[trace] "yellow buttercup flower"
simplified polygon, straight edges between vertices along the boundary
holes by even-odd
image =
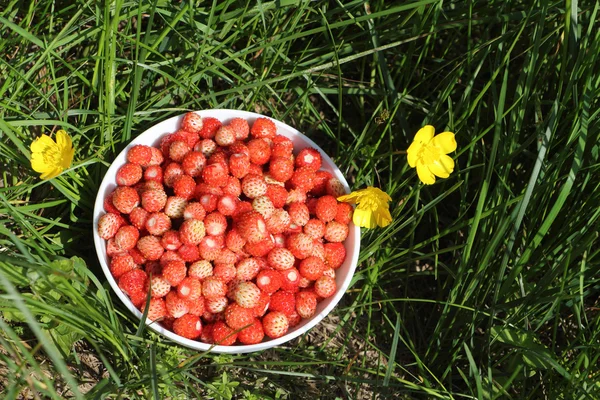
[[[74,151],[70,136],[63,130],[59,130],[56,134],[56,142],[46,135],[43,135],[32,142],[30,146],[31,152],[31,163],[32,169],[41,174],[40,178],[45,180],[53,178],[61,174],[64,170],[69,168],[73,159]]]
[[[345,202],[353,204],[357,204],[353,214],[353,221],[355,225],[371,229],[377,226],[384,227],[390,224],[392,220],[388,203],[392,200],[388,194],[377,188],[373,187],[366,187],[368,188],[355,191],[347,195],[344,195],[337,198],[338,201]]]
[[[442,132],[434,137],[435,129],[432,125],[426,125],[417,132],[412,143],[407,151],[408,164],[413,168],[416,167],[418,176],[421,181],[426,184],[433,184],[437,178],[434,177],[447,178],[454,171],[454,160],[447,155],[456,150],[457,146],[454,133],[450,132]]]

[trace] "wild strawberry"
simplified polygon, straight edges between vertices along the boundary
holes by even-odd
[[[122,166],[118,169],[116,176],[116,181],[118,185],[123,186],[133,186],[141,180],[142,176],[142,169],[140,165],[131,163],[127,163]]]
[[[134,247],[127,252],[133,259],[136,264],[139,265],[145,264],[147,260],[143,256],[138,249]]]
[[[186,198],[175,196],[168,197],[164,207],[164,213],[170,218],[174,219],[183,217],[183,213],[187,204]]]
[[[184,244],[177,250],[177,254],[179,254],[182,259],[187,262],[194,262],[200,259],[200,255],[199,251],[198,246],[191,244]]]
[[[236,140],[244,140],[248,137],[250,130],[248,122],[243,118],[234,118],[229,122],[228,126],[233,130],[234,134]]]
[[[173,161],[177,162],[181,162],[184,158],[191,150],[191,148],[186,141],[182,140],[176,140],[171,143],[169,147],[169,156]]]
[[[212,331],[213,343],[219,345],[228,346],[232,345],[236,342],[238,334],[231,328],[221,321],[218,321],[214,323]]]
[[[323,243],[321,243],[320,239],[315,239],[313,242],[313,250],[311,254],[311,255],[316,257],[320,259],[324,262],[325,262],[325,248]]]
[[[300,167],[295,170],[292,176],[289,181],[292,187],[303,190],[304,192],[308,192],[312,189],[314,185],[315,176],[315,171],[309,167]]]
[[[212,139],[215,135],[217,130],[221,127],[221,123],[218,119],[210,117],[206,117],[201,119],[200,129],[194,129],[194,132],[197,132],[201,138],[206,139]],[[183,129],[189,130],[191,128],[185,129],[185,125],[181,124]],[[196,128],[199,126],[196,124]]]
[[[202,282],[202,292],[205,298],[209,300],[225,296],[227,291],[227,287],[225,283],[221,278],[213,276],[205,278]]]
[[[266,238],[268,234],[265,222],[262,216],[257,212],[251,211],[237,217],[237,229],[241,236],[249,243],[256,243]]]
[[[196,278],[201,280],[205,278],[213,275],[213,269],[212,265],[209,261],[205,260],[201,260],[193,263],[188,269],[188,276]]]
[[[311,148],[304,148],[297,155],[295,160],[295,164],[296,168],[308,167],[309,168],[316,172],[320,169],[322,161],[322,157],[318,150]]]
[[[189,311],[188,309],[188,314],[194,315],[199,317],[203,315],[205,313],[206,309],[206,304],[205,298],[201,296],[196,299],[192,300],[187,300]]]
[[[120,215],[112,213],[108,213],[101,216],[98,221],[98,230],[99,236],[103,239],[107,240],[115,236],[121,226],[125,221]]]
[[[157,261],[147,261],[144,266],[144,269],[148,276],[154,276],[152,277],[159,276],[162,272],[162,265]]]
[[[288,212],[282,209],[275,209],[270,217],[265,220],[268,232],[272,234],[280,234],[287,231],[289,227],[291,221]]]
[[[299,285],[301,276],[296,268],[291,268],[280,272],[282,276],[282,283],[281,290],[289,291],[294,293],[299,290]]]
[[[264,177],[264,172],[261,165],[256,164],[251,162],[248,172],[249,175],[255,175],[259,176]]]
[[[340,267],[343,263],[345,259],[346,255],[346,251],[344,245],[340,243],[327,243],[323,246],[325,247],[325,261],[327,266],[331,268],[336,269]]]
[[[147,280],[147,284],[145,290],[150,290],[152,298],[161,298],[166,296],[171,290],[171,286],[169,282],[163,277],[159,275],[153,276]]]
[[[319,239],[323,237],[325,230],[325,224],[321,220],[317,219],[310,219],[304,226],[303,232],[310,236],[314,239]]]
[[[263,328],[265,333],[268,337],[273,339],[281,337],[286,334],[289,328],[289,322],[285,314],[281,312],[276,311],[272,311],[265,315],[262,320]]]
[[[186,131],[196,133],[200,133],[203,128],[203,122],[209,118],[202,119],[200,115],[194,112],[189,112],[184,115],[181,124],[181,128]]]
[[[249,156],[250,153],[248,148],[244,142],[238,140],[233,144],[229,147],[229,151],[230,151],[232,155],[238,153],[244,154]]]
[[[282,234],[273,234],[273,241],[276,248],[281,248],[285,247],[286,243],[286,239],[284,235]]]
[[[332,196],[335,198],[339,197],[346,194],[346,190],[344,186],[339,179],[338,179],[334,177],[329,179],[326,186],[326,190],[327,194]]]
[[[258,117],[254,122],[250,131],[251,136],[257,138],[274,138],[277,132],[277,128],[274,122],[268,118],[262,117]]]
[[[334,220],[342,224],[347,225],[352,221],[353,212],[353,208],[350,204],[346,203],[343,203],[339,202],[337,208],[337,212]]]
[[[265,293],[261,290],[261,291],[258,303],[252,310],[252,312],[253,316],[259,318],[263,316],[267,312],[270,301],[270,295]]]
[[[239,283],[234,293],[234,299],[237,304],[245,308],[253,308],[258,304],[260,296],[260,290],[254,283],[245,281]]]
[[[196,278],[190,277],[185,277],[177,286],[177,293],[179,297],[190,301],[198,299],[202,294],[202,285],[200,281]]]
[[[302,227],[297,225],[291,222],[288,228],[284,233],[288,235],[290,235],[296,233],[301,233],[302,231]]]
[[[203,221],[206,216],[206,211],[204,207],[199,203],[194,202],[188,203],[184,207],[182,215],[184,219],[194,219],[198,220]]]
[[[160,258],[159,262],[160,262],[161,267],[165,266],[168,262],[173,261],[184,262],[185,260],[180,256],[178,252],[171,250],[166,250]]]
[[[242,260],[237,263],[236,270],[236,278],[243,281],[249,281],[253,279],[258,273],[260,269],[260,265],[256,258],[251,257]]]
[[[168,315],[174,318],[180,318],[184,315],[188,313],[189,309],[189,306],[187,301],[183,299],[178,296],[176,291],[171,291],[166,295],[165,302],[166,307]]]
[[[228,195],[236,197],[236,198],[240,196],[242,192],[241,183],[239,179],[233,176],[229,176],[228,179],[227,183],[223,188],[223,195]]]
[[[227,283],[231,281],[235,278],[236,274],[236,269],[234,264],[230,263],[217,263],[213,270],[213,275],[220,278]]]
[[[208,158],[207,163],[208,165],[215,164],[223,164],[223,165],[226,169],[228,172],[228,157],[229,157],[228,153],[224,148],[220,147]]]
[[[205,236],[200,242],[198,247],[200,252],[200,255],[202,259],[211,261],[217,258],[224,244],[224,240],[223,236]]]
[[[285,183],[277,180],[274,178],[268,173],[263,173],[263,177],[267,185],[276,185],[285,188]]]
[[[205,230],[205,226],[203,222],[195,219],[186,219],[181,225],[179,231],[180,239],[182,243],[187,244],[194,245],[198,245],[206,233]]]
[[[110,265],[110,269],[111,273],[115,279],[119,279],[122,275],[130,271],[139,267],[134,261],[133,257],[127,253],[120,255],[116,255],[111,258]]]
[[[259,165],[263,165],[270,161],[271,154],[271,150],[269,144],[265,140],[261,139],[253,139],[248,142],[247,146],[250,153],[250,161],[254,164]]]
[[[205,217],[204,222],[205,229],[207,234],[212,236],[216,236],[223,235],[227,228],[227,220],[225,216],[219,212],[212,212]]]
[[[238,217],[250,211],[254,211],[251,203],[246,201],[239,201],[237,205],[235,212],[232,216],[234,220],[235,221],[236,221]]]
[[[305,277],[311,280],[315,280],[321,277],[325,268],[324,262],[320,259],[314,256],[310,256],[300,262],[299,269],[300,274]]]
[[[120,211],[114,206],[112,201],[114,193],[115,192],[111,192],[104,200],[103,205],[104,210],[108,213],[120,214]]]
[[[134,186],[140,196],[146,191],[151,190],[155,190],[164,191],[164,187],[162,183],[152,180],[148,180],[150,181],[140,182]]]
[[[124,214],[128,214],[140,203],[140,198],[136,190],[130,187],[126,186],[119,186],[114,190],[112,199],[114,207],[120,212]]]
[[[220,214],[226,216],[230,216],[234,214],[237,207],[238,200],[237,197],[230,195],[225,195],[218,199],[217,208]]]
[[[206,164],[206,159],[202,152],[195,151],[191,151],[185,155],[181,163],[181,166],[185,174],[186,174],[192,177],[197,177],[201,175],[201,172]]]
[[[284,182],[288,181],[293,176],[294,172],[294,165],[293,161],[289,158],[281,157],[275,157],[271,159],[269,166],[269,170],[270,176],[277,180],[277,181]]]
[[[236,133],[233,127],[229,125],[226,125],[219,128],[216,134],[214,139],[217,144],[221,146],[226,147],[232,145],[236,140]]]
[[[147,301],[147,293],[142,290],[138,291],[136,291],[129,294],[129,298],[133,305],[137,308],[139,308],[145,305]]]
[[[206,310],[210,312],[210,313],[217,314],[221,313],[225,311],[229,302],[227,298],[225,297],[220,297],[209,300],[205,301]]]
[[[201,333],[202,329],[202,324],[198,316],[193,315],[188,313],[175,320],[173,324],[173,331],[180,336],[184,337],[188,339],[195,339],[199,337]]]
[[[195,197],[198,198],[206,194],[211,194],[219,197],[223,195],[224,193],[222,188],[217,186],[210,185],[202,182],[196,185],[195,193]]]
[[[297,312],[288,317],[289,327],[290,328],[292,328],[296,326],[301,322],[302,318]]]
[[[295,202],[305,203],[307,201],[307,197],[306,193],[303,189],[298,188],[294,189],[293,189],[288,192],[288,196],[286,200],[286,204],[291,204]]]
[[[221,163],[207,165],[202,172],[202,178],[207,184],[216,186],[221,187],[226,186],[227,182],[228,173],[227,166]]]
[[[169,217],[165,214],[160,212],[150,214],[146,220],[145,227],[147,231],[151,234],[156,236],[160,236],[166,232],[171,228],[171,221]]]
[[[253,209],[261,214],[263,218],[268,219],[273,213],[276,210],[271,201],[268,197],[263,195],[259,197],[254,198],[252,205]]]
[[[232,303],[227,306],[225,313],[225,320],[228,326],[236,330],[240,329],[252,323],[254,316],[249,308],[245,308],[240,305],[236,303]]]
[[[334,280],[336,276],[335,271],[334,269],[330,268],[326,268],[323,272],[323,276],[327,276],[333,278]]]
[[[248,174],[243,178],[242,183],[242,191],[248,198],[253,199],[265,195],[267,191],[267,185],[263,178],[257,175],[252,174]]]
[[[280,290],[271,295],[269,306],[269,309],[273,311],[278,311],[282,312],[286,315],[290,315],[295,312],[296,302],[294,293],[289,292]]]
[[[125,251],[127,251],[134,248],[139,238],[139,233],[138,229],[130,225],[120,227],[115,236],[115,244],[120,248]]]
[[[164,249],[161,244],[159,239],[155,236],[149,235],[140,238],[137,243],[136,247],[142,254],[146,259],[151,261],[155,260],[159,260],[163,253],[164,253]]]
[[[270,294],[275,293],[281,287],[282,283],[282,278],[280,273],[274,270],[262,270],[258,273],[256,281],[256,285],[264,292]]]
[[[301,276],[299,281],[298,286],[300,288],[307,288],[312,285],[313,280],[312,282],[310,279],[306,278],[303,276]]]
[[[165,205],[167,200],[167,196],[164,190],[147,190],[142,193],[141,198],[141,205],[147,212],[151,213],[161,211]]]
[[[206,194],[199,197],[199,202],[206,212],[212,212],[217,208],[218,202],[218,198],[216,195],[210,194]],[[184,216],[185,218],[185,213]]]
[[[128,150],[127,155],[127,162],[139,165],[143,167],[147,167],[149,165],[152,158],[152,152],[150,146],[142,145],[135,145]]]
[[[173,324],[175,320],[167,311],[167,313],[165,317],[159,322],[159,325],[165,329],[172,331],[173,327]]]
[[[124,273],[125,274],[121,275],[118,281],[118,285],[122,291],[131,297],[132,294],[136,292],[143,292],[145,285],[147,277],[146,273],[142,270],[136,268]]]
[[[243,250],[247,253],[255,257],[263,257],[267,255],[275,246],[272,238],[268,237],[256,243],[246,243]]]
[[[331,221],[327,223],[325,232],[324,237],[327,241],[332,242],[343,242],[347,238],[349,231],[348,225],[343,224],[336,221]]]
[[[310,218],[309,211],[306,205],[301,203],[293,203],[289,205],[288,210],[291,220],[291,222],[299,226],[304,226],[308,222]]]
[[[324,275],[315,281],[314,286],[315,293],[320,297],[325,298],[332,296],[336,292],[337,288],[336,282],[334,278]]]
[[[226,248],[222,248],[217,256],[215,260],[215,263],[224,264],[233,264],[238,261],[238,256],[232,251]],[[223,236],[220,237],[223,238]]]
[[[266,196],[269,197],[275,208],[283,208],[286,203],[287,197],[288,199],[288,194],[287,190],[283,187],[278,185],[268,184],[267,187]]]
[[[312,253],[313,239],[309,236],[303,233],[297,233],[289,236],[287,243],[289,249],[296,258],[301,259],[307,258]]]
[[[259,343],[263,340],[264,336],[264,331],[261,322],[256,317],[250,326],[242,330],[238,334],[238,339],[242,344],[247,345],[255,344]]]
[[[193,196],[196,188],[196,183],[192,177],[188,175],[183,175],[176,177],[173,183],[174,195],[183,198],[186,200],[190,200]]]
[[[127,254],[127,252],[123,250],[115,244],[115,242],[114,238],[110,238],[106,243],[106,252],[108,257],[113,257],[117,255],[122,255]]]
[[[148,165],[150,167],[155,166],[159,166],[163,163],[164,159],[163,152],[162,154],[161,150],[155,147],[150,147],[152,154],[151,159]]]
[[[318,198],[311,198],[307,198],[307,199],[305,203],[309,211],[309,214],[312,216],[316,216],[316,205],[318,201]]]
[[[272,138],[272,157],[291,157],[293,152],[293,142],[288,138],[284,136],[280,135],[276,135],[276,136]]]
[[[129,220],[133,226],[135,226],[138,230],[145,229],[145,224],[146,220],[148,217],[149,213],[141,207],[136,207],[130,212],[129,216]]]
[[[232,251],[237,252],[241,250],[247,241],[242,237],[236,229],[231,229],[226,233],[225,238],[226,247]]]
[[[247,175],[249,171],[251,163],[250,162],[250,156],[246,154],[242,153],[233,153],[229,159],[229,170],[232,175],[237,178],[240,179]]]
[[[160,320],[166,316],[167,314],[166,306],[164,300],[161,298],[151,298],[148,306],[147,319],[151,321],[155,321]],[[144,313],[146,308],[146,302],[140,308],[140,312]]]
[[[184,175],[184,171],[180,164],[175,162],[171,162],[164,168],[163,173],[163,180],[164,184],[168,187],[172,187],[175,180],[178,176]]]
[[[194,146],[193,150],[201,152],[205,157],[210,157],[216,150],[218,146],[217,145],[213,140],[209,139],[204,139],[200,141]]]
[[[200,336],[198,340],[203,343],[212,344],[214,343],[214,340],[212,332],[213,332],[213,323],[206,321],[208,320],[202,314],[203,320],[203,328]],[[207,314],[206,311],[205,314]]]
[[[171,144],[175,141],[185,141],[185,131],[179,130],[177,132],[163,136],[161,139],[159,146],[161,151],[163,155],[168,157]]]
[[[334,220],[337,213],[338,205],[336,198],[330,195],[325,195],[320,198],[317,202],[315,211],[318,219],[326,223],[330,221]]]
[[[167,280],[171,286],[177,287],[183,280],[186,276],[187,270],[185,262],[177,260],[167,262],[163,267],[162,274],[163,278]]]
[[[295,258],[291,251],[285,248],[273,248],[269,253],[267,259],[269,265],[277,270],[285,270],[293,267],[295,262]]]

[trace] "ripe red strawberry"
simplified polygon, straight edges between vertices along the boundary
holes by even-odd
[[[293,267],[295,262],[295,258],[291,251],[285,248],[274,248],[269,252],[267,260],[269,265],[273,268],[277,270],[285,270]]]
[[[328,195],[331,195],[336,198],[346,194],[346,190],[340,180],[334,177],[329,179],[326,186],[326,191]]]
[[[288,157],[292,156],[293,150],[293,142],[285,136],[280,135],[276,135],[276,136],[272,138],[272,157]]]
[[[326,223],[333,220],[337,213],[337,209],[338,203],[335,197],[328,195],[323,196],[317,201],[315,210],[317,218],[322,221]]]
[[[324,245],[325,249],[325,262],[328,267],[335,269],[339,268],[343,263],[345,259],[346,255],[346,251],[344,245],[340,243],[327,243]]]
[[[261,290],[261,292],[259,300],[257,306],[256,306],[252,309],[252,313],[254,317],[261,318],[259,317],[265,316],[264,315],[268,309],[268,308],[270,301],[270,295],[265,293]]]
[[[150,146],[142,145],[135,145],[128,150],[127,155],[127,162],[139,165],[143,167],[147,167],[149,165],[152,158],[152,151]]]
[[[175,260],[167,262],[163,267],[162,276],[170,285],[175,287],[179,285],[183,280],[186,276],[187,270],[186,265],[184,261]]]
[[[347,238],[349,231],[348,225],[343,224],[336,221],[331,221],[327,223],[325,232],[324,237],[327,241],[332,242],[343,242]]]
[[[299,202],[304,203],[307,201],[307,196],[306,192],[302,189],[298,188],[294,189],[293,189],[288,192],[288,196],[286,200],[286,204],[291,204],[295,202]]]
[[[161,268],[171,261],[175,261],[184,262],[185,260],[180,256],[178,252],[170,250],[164,252],[159,261],[161,266]]]
[[[293,176],[294,172],[294,164],[292,160],[288,157],[275,157],[271,159],[269,166],[269,170],[270,176],[277,180],[277,181],[284,182],[288,181]]]
[[[324,262],[325,262],[325,248],[323,244],[324,243],[321,243],[320,239],[315,239],[313,242],[313,250],[311,254],[311,255],[316,257],[320,259]]]
[[[288,316],[289,328],[295,327],[296,326],[301,322],[302,318],[298,313],[295,313],[290,316]]]
[[[212,335],[213,327],[213,323],[208,323],[206,317],[205,319],[203,314],[204,321],[203,324],[203,328],[200,337],[199,336],[199,341],[209,344],[213,344],[214,342],[213,333]]]
[[[243,118],[234,118],[228,123],[235,133],[235,140],[244,140],[248,137],[250,130],[248,122]]]
[[[136,247],[146,259],[151,261],[155,260],[159,260],[163,253],[164,253],[164,249],[161,244],[159,239],[155,236],[149,235],[140,238],[137,243]]]
[[[262,168],[262,165],[251,163],[249,169],[248,174],[251,174],[259,176],[264,177],[264,172]]]
[[[175,141],[185,141],[185,130],[180,130],[175,133],[163,136],[161,139],[159,147],[160,147],[160,150],[164,156],[169,156],[170,145]]]
[[[299,288],[307,288],[312,285],[312,281],[302,276],[301,275],[298,285]]]
[[[285,314],[281,312],[273,311],[263,317],[262,322],[264,331],[267,336],[273,339],[281,337],[286,334],[289,328],[289,322]]]
[[[211,213],[206,216],[204,220],[204,224],[206,231],[208,235],[216,236],[223,235],[227,228],[227,220],[225,216],[219,212],[216,211]]]
[[[116,176],[116,181],[118,185],[123,186],[133,186],[141,180],[142,176],[142,169],[140,165],[131,163],[127,163],[122,166],[118,169]]]
[[[225,313],[225,320],[228,326],[235,330],[240,329],[252,323],[254,316],[249,308],[245,308],[236,303],[232,303],[227,306]]]
[[[247,146],[250,153],[250,161],[254,164],[261,166],[269,162],[271,155],[271,150],[269,144],[265,140],[261,139],[253,139],[248,142]]]
[[[146,191],[151,190],[155,190],[164,191],[164,187],[162,183],[153,180],[149,180],[151,181],[140,182],[134,186],[140,196]]]
[[[162,298],[151,298],[148,307],[147,319],[151,321],[155,321],[160,320],[167,315],[167,311],[165,303]],[[140,310],[143,314],[146,308],[146,303],[141,305]]]
[[[311,148],[303,148],[298,154],[295,160],[295,164],[296,168],[307,167],[311,169],[316,172],[320,169],[322,161],[322,157],[318,150]]]
[[[225,186],[227,184],[228,172],[228,168],[226,164],[218,163],[208,165],[203,169],[202,174],[202,178],[204,182],[210,185],[221,187]]]
[[[238,252],[242,249],[246,242],[246,241],[239,233],[236,229],[229,230],[225,236],[226,246],[229,249],[234,252]]]
[[[226,147],[232,145],[236,140],[236,133],[233,127],[229,125],[225,125],[218,129],[214,139],[217,144],[221,146]]]
[[[185,262],[194,262],[200,259],[200,255],[199,250],[197,246],[192,244],[183,244],[177,251],[177,252]]]
[[[177,162],[181,162],[184,158],[192,149],[185,140],[175,140],[170,144],[169,149],[169,156],[173,161]]]
[[[163,173],[163,180],[164,184],[168,187],[172,187],[175,180],[178,176],[184,175],[184,171],[180,164],[175,162],[171,162],[164,168]]]
[[[302,231],[302,227],[297,225],[291,222],[288,228],[285,232],[285,234],[290,235],[296,233],[301,233]]]
[[[261,214],[265,220],[269,218],[273,213],[276,210],[271,201],[268,197],[263,195],[255,198],[252,203],[253,209]]]
[[[136,268],[124,273],[125,274],[121,275],[118,281],[118,285],[124,293],[131,297],[136,292],[143,292],[146,282],[147,277],[146,273],[142,270]]]
[[[159,236],[171,229],[171,221],[167,214],[160,212],[150,214],[146,220],[145,227],[150,234],[157,236]]]
[[[199,317],[203,315],[206,311],[206,303],[205,298],[201,296],[196,299],[192,300],[187,300],[189,310],[188,311],[189,314],[194,315]]]
[[[217,145],[212,139],[202,139],[204,140],[200,140],[194,147],[193,150],[201,152],[205,157],[209,157],[216,151],[218,146]]]
[[[188,175],[182,175],[175,178],[173,184],[173,188],[175,196],[176,196],[189,200],[193,197],[196,187],[196,183],[192,177]]]
[[[270,294],[275,293],[281,287],[282,283],[282,279],[281,275],[278,271],[265,269],[259,272],[256,281],[256,285],[264,292]]]
[[[222,321],[218,321],[214,323],[212,331],[213,342],[218,345],[228,346],[232,345],[236,342],[238,334],[232,329],[223,322]]]
[[[259,343],[263,340],[264,336],[264,332],[261,321],[255,318],[251,326],[244,329],[238,333],[238,339],[242,344],[247,345],[255,344]]]
[[[201,280],[205,278],[213,275],[213,269],[212,265],[209,261],[205,260],[201,260],[195,262],[189,266],[188,271],[188,276],[196,278]]]
[[[139,265],[145,264],[147,260],[146,260],[136,247],[135,249],[135,247],[131,249],[126,253],[128,254],[132,257],[135,263]]]
[[[129,294],[129,298],[133,305],[137,308],[139,308],[143,306],[147,301],[147,293],[143,291],[136,291]]]
[[[310,256],[300,262],[299,271],[302,276],[307,278],[311,280],[315,280],[321,277],[326,267],[323,261],[317,257],[313,256]]]
[[[224,193],[222,188],[217,186],[213,186],[206,183],[200,183],[196,185],[195,193],[195,197],[198,198],[206,194],[211,194],[217,196],[222,196]]]
[[[201,175],[201,172],[206,164],[206,159],[202,152],[196,151],[191,151],[185,155],[181,163],[181,166],[185,174],[186,174],[192,177],[197,177]]]
[[[263,257],[267,255],[275,246],[273,241],[271,237],[268,237],[256,243],[246,243],[243,250],[247,253],[255,257]]]
[[[145,224],[146,220],[148,217],[149,213],[141,207],[136,207],[130,212],[129,216],[129,220],[133,226],[135,226],[138,230],[145,229]]]
[[[120,255],[116,255],[111,258],[110,265],[110,269],[111,273],[115,279],[119,279],[122,275],[130,271],[139,267],[134,261],[133,257],[127,253]]]
[[[214,211],[217,207],[218,203],[218,198],[216,195],[210,194],[204,194],[206,195],[202,195],[199,199],[199,202],[205,210],[206,212],[210,212]]]
[[[236,268],[236,278],[243,281],[249,281],[253,279],[258,274],[260,269],[260,265],[256,258],[251,257],[242,260],[237,263]]]
[[[112,199],[114,207],[120,212],[124,214],[128,214],[136,207],[137,207],[140,201],[140,198],[136,190],[130,187],[124,186],[120,186],[114,190]]]
[[[324,275],[315,281],[314,286],[315,293],[320,297],[325,298],[332,296],[336,292],[337,288],[336,282],[334,278]]]
[[[198,132],[200,137],[204,139],[212,139],[215,135],[217,131],[222,125],[218,119],[210,117],[202,118],[202,127]]]
[[[114,206],[112,201],[114,193],[115,192],[111,192],[104,200],[103,205],[104,210],[108,213],[120,214],[120,211]]]
[[[271,120],[267,118],[263,117],[258,117],[254,122],[250,131],[251,136],[257,138],[274,138],[277,132],[276,124]]]
[[[337,210],[335,218],[335,222],[336,221],[342,224],[347,225],[352,221],[353,211],[353,209],[351,205],[347,203],[344,203],[340,202],[337,206]]]
[[[195,339],[199,337],[202,331],[202,324],[198,316],[193,315],[188,313],[175,320],[173,324],[173,331],[180,336],[184,337],[188,339]]]
[[[179,231],[180,239],[182,243],[192,245],[198,245],[206,233],[205,231],[205,227],[203,222],[195,219],[186,219],[181,225]]]
[[[187,204],[186,198],[175,196],[168,197],[164,207],[164,213],[170,218],[174,219],[183,217],[183,213]]]
[[[311,198],[307,198],[307,199],[305,203],[309,211],[309,214],[312,216],[316,216],[316,205],[318,201],[318,198]]]
[[[222,215],[226,216],[230,216],[234,214],[237,207],[237,204],[239,201],[236,196],[229,195],[225,195],[220,197],[217,203],[218,212]]]
[[[147,190],[142,193],[141,198],[141,202],[142,206],[147,212],[151,213],[161,211],[164,207],[166,203],[167,199],[166,193],[162,190]]]
[[[161,150],[155,147],[151,147],[152,156],[150,161],[148,165],[151,166],[158,166],[163,163],[164,159],[163,152],[162,154]]]
[[[235,278],[236,274],[236,269],[234,264],[230,263],[216,263],[216,264],[213,270],[213,275],[220,278],[227,283],[231,281]]]
[[[192,203],[187,203],[183,211],[182,215],[184,219],[194,219],[198,220],[203,221],[206,216],[206,211],[204,207],[203,207],[201,203],[191,202]]]
[[[268,232],[272,234],[280,234],[287,231],[290,225],[291,220],[288,212],[282,209],[275,209],[270,217],[265,220]]]
[[[225,283],[221,278],[213,276],[205,278],[202,283],[202,292],[204,296],[207,300],[210,300],[226,296],[227,291],[227,287]]]
[[[120,215],[112,213],[108,213],[101,216],[98,221],[98,230],[99,236],[103,239],[107,240],[115,236],[119,229],[125,222],[123,218]]]
[[[171,290],[171,286],[169,282],[163,277],[159,275],[153,276],[147,280],[147,284],[145,290],[150,290],[152,298],[161,298],[166,296]]]
[[[335,270],[331,268],[327,268],[323,271],[323,275],[326,276],[330,277],[334,279],[336,278]]]
[[[310,236],[314,239],[319,239],[323,237],[325,230],[325,224],[321,220],[317,219],[310,219],[304,226],[303,232]]]
[[[229,302],[227,298],[225,297],[219,297],[210,300],[206,300],[205,304],[206,306],[206,310],[211,313],[216,314],[217,314],[221,313],[225,311]]]
[[[207,159],[207,164],[215,164],[219,163],[224,165],[225,166],[228,172],[228,159],[229,155],[227,149],[223,148],[224,147],[220,147]]]
[[[179,297],[187,300],[192,301],[198,299],[202,294],[202,284],[199,279],[192,277],[186,277],[181,281],[177,287],[177,293]]]
[[[288,248],[296,258],[300,259],[304,259],[312,254],[313,239],[309,236],[303,233],[297,233],[289,236],[287,242]]]
[[[308,208],[305,204],[296,202],[289,205],[288,212],[290,216],[291,222],[299,226],[304,226],[309,221],[310,217]]]
[[[287,190],[283,187],[278,185],[268,184],[267,189],[266,196],[269,197],[275,208],[283,208],[286,203],[287,197],[288,199],[288,194]]]
[[[205,120],[209,118],[202,119],[200,115],[194,112],[189,112],[184,115],[181,124],[181,128],[186,131],[194,133],[198,133],[202,131]]]
[[[174,318],[179,318],[188,313],[189,309],[189,306],[187,301],[181,298],[177,295],[176,291],[173,290],[166,295],[165,299],[165,303],[168,315]]]
[[[240,201],[237,205],[234,215],[232,216],[234,221],[237,221],[238,217],[250,211],[254,211],[251,203],[247,201]]]
[[[226,248],[222,248],[217,256],[215,260],[215,263],[224,264],[233,264],[237,262],[238,258],[238,256],[232,251]],[[221,236],[222,239],[225,236]]]
[[[273,311],[278,311],[283,312],[286,316],[291,314],[295,312],[296,308],[296,301],[294,293],[282,290],[279,290],[271,295],[271,297],[269,305],[269,309]]]
[[[289,291],[294,293],[298,291],[300,282],[301,275],[296,268],[291,268],[284,271],[280,271],[282,278],[282,283],[281,290]]]
[[[239,179],[233,176],[229,176],[228,179],[226,186],[223,187],[223,193],[224,195],[228,195],[236,197],[236,198],[240,196],[242,192],[241,183]]]
[[[237,229],[241,236],[249,243],[256,243],[266,238],[268,234],[265,222],[262,216],[257,212],[251,211],[237,217]]]
[[[286,243],[286,239],[284,235],[282,234],[274,234],[273,237],[273,241],[275,245],[275,247],[280,248],[285,247]]]
[[[109,238],[106,244],[106,252],[108,257],[113,257],[117,255],[120,255],[127,254],[127,252],[119,248],[115,243],[115,242],[114,238]]]
[[[248,174],[243,178],[242,183],[242,191],[248,198],[253,199],[265,195],[267,191],[267,185],[262,177],[254,174]]]
[[[247,175],[249,171],[251,163],[250,162],[250,158],[249,154],[239,153],[233,153],[229,159],[229,169],[231,174],[235,177],[240,179]]]
[[[245,143],[245,142],[237,140],[234,144],[233,144],[229,147],[229,151],[230,151],[232,155],[238,153],[244,154],[249,156],[250,153],[248,148]]]
[[[310,191],[313,187],[316,174],[314,170],[310,167],[300,167],[295,170],[292,176],[289,181],[293,188],[301,189],[305,192]]]
[[[258,305],[259,300],[260,296],[260,290],[254,283],[245,281],[239,283],[236,288],[234,292],[234,299],[239,306],[246,308],[253,308]]]
[[[198,247],[200,252],[200,255],[202,259],[211,261],[216,259],[224,245],[224,236],[205,236],[200,242]]]
[[[127,251],[134,248],[139,238],[139,233],[138,229],[130,225],[120,227],[114,237],[116,246],[125,251]]]

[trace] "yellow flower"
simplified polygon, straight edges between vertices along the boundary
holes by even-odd
[[[426,125],[417,132],[412,143],[407,151],[408,164],[413,168],[416,167],[418,176],[421,181],[426,184],[433,184],[436,180],[435,176],[442,178],[447,178],[454,171],[454,160],[447,155],[456,150],[457,146],[453,132],[443,132],[434,137],[435,129],[430,125]]]
[[[56,134],[56,142],[52,140],[49,136],[43,135],[32,142],[30,148],[32,153],[31,158],[31,167],[37,172],[41,173],[41,179],[51,179],[61,174],[66,169],[70,167],[73,158],[74,152],[71,139],[67,133],[63,130],[59,130]]]
[[[355,225],[371,229],[377,226],[384,227],[390,224],[392,220],[388,203],[391,199],[389,195],[378,188],[370,187],[366,187],[368,188],[355,191],[347,195],[341,196],[336,200],[353,204],[357,204],[353,214],[353,221]]]

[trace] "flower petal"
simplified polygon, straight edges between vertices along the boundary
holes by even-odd
[[[389,225],[392,221],[392,218],[388,208],[380,208],[375,212],[375,216],[377,225],[381,227],[385,227]]]
[[[423,164],[419,164],[416,168],[419,179],[425,184],[431,185],[431,184],[435,183],[435,177],[433,173],[429,170],[428,166]]]
[[[72,142],[70,136],[63,130],[59,130],[56,134],[56,142],[62,152],[66,150],[70,150],[72,147]]]
[[[49,148],[51,148],[56,147],[56,143],[48,136],[44,134],[38,138],[31,143],[30,148],[33,154],[37,152],[40,153],[45,151]]]
[[[417,132],[414,138],[413,142],[421,143],[423,145],[427,144],[434,137],[435,129],[432,125],[426,125]]]
[[[63,151],[62,155],[61,166],[64,169],[68,169],[71,165],[74,154],[74,150],[75,149],[71,148],[69,150]]]
[[[52,168],[46,164],[44,160],[43,155],[40,153],[32,153],[31,158],[31,165],[33,170],[37,172],[42,173],[47,171]]]
[[[374,228],[378,225],[374,213],[370,210],[366,209],[362,209],[356,208],[353,214],[353,221],[355,225],[363,227],[370,229]]]
[[[415,168],[417,161],[419,152],[423,146],[420,142],[414,141],[413,142],[409,147],[407,150],[407,157],[408,163],[411,168]]]
[[[40,178],[44,180],[51,179],[57,176],[62,172],[62,168],[56,167],[52,167],[54,168],[51,168],[47,171],[43,173],[40,177]]]
[[[456,150],[457,146],[454,133],[450,132],[443,132],[433,138],[433,145],[439,148],[445,154],[451,153]]]
[[[454,160],[450,157],[446,155],[441,155],[439,159],[432,164],[428,165],[430,171],[435,175],[441,178],[447,178],[453,172],[454,168]]]
[[[341,202],[351,203],[352,204],[356,204],[359,200],[361,196],[361,195],[360,191],[355,191],[349,194],[337,197],[337,200]]]

